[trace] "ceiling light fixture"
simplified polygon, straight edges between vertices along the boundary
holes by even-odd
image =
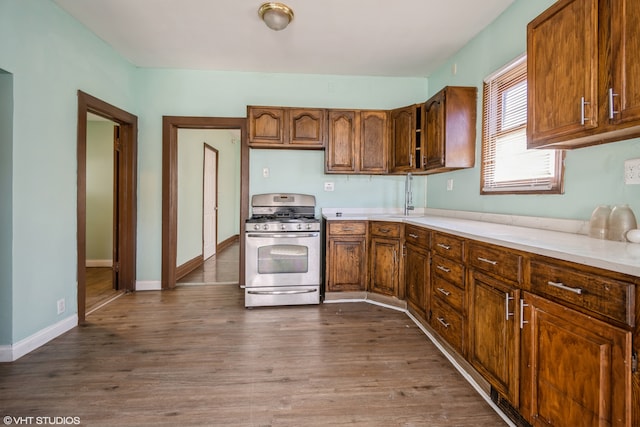
[[[261,5],[258,11],[258,14],[268,27],[276,31],[283,30],[293,20],[294,14],[291,8],[281,3],[268,2]]]

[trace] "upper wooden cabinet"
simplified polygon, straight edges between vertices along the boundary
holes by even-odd
[[[328,140],[326,154],[325,173],[346,173],[383,174],[388,171],[388,112],[380,110],[328,110]]]
[[[402,172],[412,172],[421,167],[418,162],[422,159],[419,154],[421,147],[421,143],[420,139],[416,134],[417,124],[417,120],[421,119],[420,107],[412,105],[407,107],[391,110],[390,115],[390,132],[391,136],[390,159],[390,171],[395,173]]]
[[[438,173],[463,168],[474,167],[475,160],[477,87],[469,87],[447,86],[424,103],[422,124],[423,168],[428,173]]]
[[[256,148],[318,149],[323,149],[325,145],[326,127],[326,110],[319,109],[273,107],[261,107],[247,106],[249,133],[249,146]]]
[[[527,29],[528,75],[528,117],[527,136],[529,148],[574,148],[625,139],[640,135],[640,79],[640,33],[637,29],[640,18],[640,2],[633,0],[560,0],[531,22]]]

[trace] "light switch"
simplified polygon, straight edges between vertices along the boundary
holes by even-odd
[[[270,175],[270,171],[268,167],[265,167],[264,169],[263,167],[262,174],[264,178],[268,178]]]

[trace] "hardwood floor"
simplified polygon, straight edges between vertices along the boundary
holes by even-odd
[[[112,271],[111,267],[86,267],[86,299],[85,303],[87,316],[97,309],[97,308],[122,294],[124,292],[113,289],[112,276]]]
[[[248,309],[243,308],[243,291],[234,285],[178,287],[174,290],[130,293],[101,308],[88,318],[88,324],[70,331],[14,363],[0,364],[0,408],[4,417],[51,416],[79,417],[82,425],[95,426],[342,426],[505,426],[502,420],[404,313],[362,302]]]
[[[188,274],[177,282],[178,285],[197,284],[238,284],[239,276],[239,243],[236,242],[205,261],[203,265]]]

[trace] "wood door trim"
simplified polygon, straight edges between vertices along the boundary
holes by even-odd
[[[244,219],[248,218],[249,206],[249,149],[247,139],[247,133],[246,118],[189,117],[185,116],[163,116],[162,177],[162,265],[161,282],[162,289],[171,289],[176,286],[177,276],[177,217],[178,185],[177,155],[178,129],[239,129],[241,134],[241,165],[240,224],[240,236],[244,235],[245,228]],[[244,285],[244,239],[240,239],[240,262],[239,281],[240,285]]]
[[[86,259],[86,193],[87,113],[92,113],[120,124],[121,158],[121,177],[120,182],[121,212],[119,228],[120,236],[120,288],[129,291],[135,290],[136,268],[137,192],[137,116],[105,102],[97,98],[79,90],[77,94],[78,98],[77,137],[77,287],[78,320],[79,324],[85,323],[86,311],[86,275],[85,271]]]

